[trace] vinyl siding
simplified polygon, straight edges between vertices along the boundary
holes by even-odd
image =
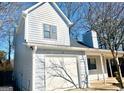
[[[79,56],[80,66],[80,71],[81,83],[81,87],[84,88],[85,88],[89,85],[87,85],[89,81],[88,80],[88,73],[89,75],[88,71],[87,58],[87,56],[85,55],[81,55]]]
[[[45,44],[61,45],[69,46],[70,45],[70,41],[68,28],[64,21],[62,19],[59,15],[53,8],[49,3],[46,3],[44,4],[32,11],[27,15],[27,22],[28,26],[26,27],[27,29],[28,38],[27,41],[30,42]],[[46,24],[53,25],[57,26],[57,40],[51,39],[44,39],[43,24]]]
[[[22,90],[32,90],[32,50],[24,45],[25,40],[24,39],[24,29],[25,21],[23,17],[21,19],[21,23],[16,34],[15,41],[15,45],[16,43],[15,48],[15,56],[14,69],[14,73],[16,81],[17,84],[19,89]]]
[[[86,70],[84,61],[85,62],[86,62],[86,58],[82,58],[86,56],[82,56],[80,52],[76,52],[76,53],[73,51],[56,51],[50,50],[52,51],[48,50],[42,50],[38,49],[37,53],[35,55],[35,77],[34,81],[35,83],[35,90],[46,90],[45,87],[46,87],[45,84],[46,84],[45,75],[46,71],[45,73],[46,57],[52,56],[51,57],[53,56],[56,57],[54,56],[58,57],[56,56],[61,57],[72,57],[76,58],[75,57],[79,59],[80,60],[78,60],[80,64],[79,65],[81,69],[80,68],[81,78],[81,84],[82,88],[85,88],[86,86],[86,80],[87,82],[86,77]]]
[[[105,74],[105,78],[109,77],[108,76],[107,72],[106,63],[104,60],[103,64],[104,70],[104,74],[103,76],[103,74],[101,65],[100,58],[99,56],[91,56],[87,57],[90,58],[91,57],[96,58],[96,69],[90,70],[89,71],[89,78],[90,82],[92,80],[103,80],[104,78],[104,77]]]
[[[34,84],[34,90],[42,91],[45,90],[45,58],[43,54],[34,54],[35,56],[35,63],[34,67],[35,65],[34,74],[35,72],[34,82],[35,86]]]

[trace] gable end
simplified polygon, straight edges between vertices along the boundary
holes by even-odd
[[[56,3],[50,2],[49,3],[57,13],[67,25],[69,27],[73,24],[64,14],[57,5]],[[38,3],[24,11],[23,12],[24,17],[25,16],[29,13],[31,12],[45,3],[45,2],[40,3],[42,2]]]

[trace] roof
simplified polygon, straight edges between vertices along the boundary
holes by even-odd
[[[35,49],[39,48],[43,49],[56,50],[60,50],[69,51],[67,50],[72,51],[77,51],[90,53],[94,54],[95,53],[99,53],[108,57],[108,55],[109,53],[112,57],[111,52],[110,50],[102,49],[90,48],[76,47],[65,46],[55,45],[42,44],[34,43],[30,43],[32,42],[28,43],[25,43],[23,44],[29,47],[33,46],[34,48],[35,46]],[[123,51],[118,51],[119,56],[122,56],[124,53]]]
[[[57,5],[57,4],[53,2],[49,2],[49,3],[59,15],[69,27],[73,24],[65,15],[60,9]],[[42,5],[46,3],[44,2],[40,2],[27,9],[23,11],[23,14],[27,15],[29,13],[37,8]]]
[[[79,41],[74,40],[76,39],[70,38],[70,46],[73,47],[79,47],[86,48],[90,48],[90,47]]]

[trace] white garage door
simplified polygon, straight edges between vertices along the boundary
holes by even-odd
[[[76,57],[46,57],[45,60],[46,74],[45,78],[46,76],[46,90],[54,90],[65,89],[74,87],[75,86],[71,83],[74,83],[78,85],[78,81],[77,68],[77,61]]]

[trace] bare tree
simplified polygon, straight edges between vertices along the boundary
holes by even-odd
[[[83,32],[83,29],[81,24],[83,21],[82,17],[83,18],[82,14],[83,15],[84,8],[83,3],[79,2],[60,2],[62,3],[57,3],[58,5],[67,17],[68,19],[72,21],[73,25],[69,28],[69,32],[71,36],[75,38],[77,40],[80,34],[80,32]]]
[[[124,13],[124,3],[88,3],[87,12],[85,15],[85,24],[90,31],[92,30],[96,31],[96,32],[98,35],[99,39],[102,45],[103,43],[107,49],[110,49],[114,60],[116,64],[119,77],[121,86],[123,89],[124,85],[123,87],[122,77],[121,73],[120,66],[118,58],[118,50],[120,46],[121,46],[124,41],[124,15],[123,17]]]
[[[124,52],[124,43],[122,43],[122,49]]]
[[[72,77],[73,76],[69,74],[69,72],[66,67],[67,63],[66,65],[63,61],[61,61],[58,63],[57,63],[50,61],[51,65],[47,67],[49,70],[50,72],[50,70],[55,72],[54,73],[52,72],[53,73],[49,72],[47,73],[51,76],[49,77],[53,76],[51,77],[58,77],[63,79],[70,83],[76,88],[78,88],[77,84],[75,83]]]
[[[58,78],[62,79],[71,84],[69,87],[73,87],[78,88],[78,86],[77,81],[76,83],[73,77],[73,75],[74,74],[70,73],[69,68],[66,67],[69,66],[74,65],[71,63],[71,65],[69,64],[64,64],[66,63],[62,61],[64,60],[59,60],[59,62],[57,62],[53,59],[54,60],[49,60],[49,62],[46,62],[42,61],[42,60],[38,55],[37,58],[38,62],[41,62],[39,63],[43,65],[44,66],[39,68],[44,71],[44,77],[43,75],[38,77],[42,80],[44,80],[44,84],[45,87],[46,85],[46,81],[48,79],[49,79],[53,78],[51,79]],[[47,79],[45,80],[43,79]]]
[[[18,3],[9,3],[5,2],[7,3],[1,3],[2,10],[1,8],[0,13],[3,17],[0,19],[1,20],[1,24],[0,31],[1,31],[0,35],[1,41],[2,41],[6,42],[7,46],[8,50],[7,48],[8,52],[8,59],[10,62],[11,56],[10,58],[11,55],[13,43],[13,39],[14,31],[12,29],[14,26],[14,24],[17,24],[17,18],[16,20],[17,17],[16,10],[20,8],[20,4]],[[15,16],[16,13],[16,18]]]
[[[7,52],[8,56],[8,60],[10,61],[11,59],[11,55],[13,51],[14,53],[13,46],[13,40],[14,34],[16,30],[16,28],[18,24],[22,9],[23,10],[27,8],[25,7],[28,7],[32,4],[27,3],[27,5],[24,4],[26,3],[12,2],[4,2],[0,3],[0,16],[3,16],[1,17],[0,18],[0,39],[1,43],[5,42],[6,43],[2,45],[7,48],[8,54]]]

